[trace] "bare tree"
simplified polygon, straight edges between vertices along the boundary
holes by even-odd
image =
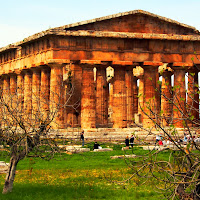
[[[196,67],[192,69],[187,69],[188,73],[187,77],[188,81],[188,89],[186,90],[182,85],[186,80],[181,80],[172,87],[167,81],[162,83],[165,87],[165,90],[160,89],[161,82],[159,80],[157,84],[154,84],[150,76],[149,78],[154,86],[156,92],[155,96],[147,101],[144,97],[144,105],[139,105],[144,115],[153,123],[152,127],[147,128],[143,128],[143,130],[147,135],[141,140],[137,138],[141,144],[148,144],[144,141],[149,137],[154,138],[158,135],[162,137],[163,145],[159,146],[155,141],[151,146],[147,146],[148,150],[146,153],[141,153],[134,158],[134,160],[127,160],[127,162],[133,170],[133,175],[130,177],[139,176],[142,181],[149,181],[156,180],[157,187],[164,195],[168,199],[200,199],[200,141],[198,133],[198,128],[200,124],[199,117],[199,88],[197,80],[195,76],[198,76],[198,69]],[[164,101],[168,102],[167,110],[160,110],[159,113],[154,102],[157,95]],[[183,67],[183,71],[187,68]]]
[[[63,100],[64,96],[62,92],[62,94],[54,93],[48,90],[43,91],[41,90],[39,91],[40,95],[34,90],[31,95],[25,97],[22,88],[18,88],[13,91],[11,87],[8,89],[4,88],[0,92],[0,109],[1,113],[0,118],[0,142],[6,152],[7,152],[10,159],[8,172],[6,176],[5,184],[3,189],[3,193],[7,193],[12,191],[15,175],[16,169],[18,162],[26,157],[38,157],[49,160],[54,156],[54,154],[60,151],[58,139],[59,138],[54,130],[54,134],[51,133],[53,123],[55,127],[56,120],[54,120],[59,118],[61,112],[67,104],[68,100],[65,101]],[[71,93],[67,96],[71,99]],[[64,84],[58,87],[64,87]],[[49,101],[50,92],[51,93],[51,97]],[[58,91],[62,91],[61,89]]]

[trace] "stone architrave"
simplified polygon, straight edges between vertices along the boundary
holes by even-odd
[[[120,65],[118,66],[114,65],[116,66],[113,66],[114,70],[113,89],[113,128],[123,128],[127,127],[127,100],[126,96],[125,77],[125,68]]]
[[[173,101],[172,97],[172,93],[171,78],[172,72],[167,69],[162,73],[162,79],[161,96],[161,113],[163,126],[167,126],[172,123],[172,108],[173,110],[172,101]]]
[[[101,65],[96,65],[96,70],[97,68],[96,75],[96,126],[99,127],[107,127],[108,123],[108,86],[106,78],[106,67]]]
[[[55,63],[49,64],[50,68],[51,66],[50,85],[50,110],[51,116],[54,115],[55,115],[55,117],[51,125],[52,125],[53,128],[61,128],[61,130],[64,126],[64,92],[63,73],[63,64]]]
[[[96,97],[94,81],[94,76],[93,65],[91,64],[81,64],[82,70],[82,81],[81,100],[81,128],[84,129],[95,128],[96,126],[96,101]]]
[[[159,104],[160,106],[159,101],[158,97],[159,97],[158,93],[159,93],[157,86],[158,87],[157,81],[158,83],[158,66],[162,65],[162,63],[146,62],[144,62],[142,68],[143,66],[144,72],[144,112],[142,113],[143,125],[144,127],[151,128],[155,126],[155,123],[159,123],[158,119],[159,117],[159,109],[160,111]]]
[[[188,69],[188,86],[187,103],[187,113],[189,114],[190,120],[188,120],[189,127],[190,126],[197,126],[200,124],[197,122],[199,119],[199,95],[198,90],[199,92],[198,79],[198,71],[196,67],[194,65],[192,68]]]
[[[31,119],[32,107],[32,72],[29,70],[24,70],[24,112],[26,116],[25,115],[25,119],[26,117],[30,119]]]
[[[49,111],[50,94],[50,68],[47,66],[42,66],[41,69],[41,78],[40,95],[40,106],[41,114],[43,118],[43,120],[47,120],[48,115]]]
[[[126,89],[127,105],[127,126],[129,127],[133,124],[134,114],[134,96],[133,91],[134,93],[133,88],[133,66],[127,66],[125,72],[125,83]]]
[[[39,112],[40,114],[40,93],[41,77],[41,73],[39,68],[34,69],[33,67],[32,72],[32,114],[34,119],[37,119],[38,117]]]
[[[172,68],[174,71],[174,80],[173,99],[173,123],[177,128],[181,128],[185,126],[186,112],[186,97],[185,78],[185,66],[173,66]]]

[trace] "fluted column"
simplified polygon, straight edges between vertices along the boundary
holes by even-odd
[[[45,120],[46,121],[49,114],[49,110],[50,94],[50,68],[47,66],[43,66],[41,69],[41,78],[40,95],[40,104],[41,114],[43,118],[43,120]]]
[[[10,86],[10,77],[8,75],[4,75],[3,78],[3,97],[5,102],[8,103],[9,101]]]
[[[144,104],[144,77],[145,76],[141,75],[139,77],[139,86],[138,97],[139,95],[138,100],[138,114],[140,114],[141,122],[143,121],[143,116],[142,112],[143,114]]]
[[[161,114],[163,126],[167,126],[172,123],[172,108],[173,110],[172,101],[172,93],[171,78],[172,72],[166,69],[162,74],[162,80],[161,97]]]
[[[39,118],[38,114],[40,114],[40,88],[41,80],[40,69],[36,68],[34,69],[32,69],[32,114],[34,119],[35,119]]]
[[[199,92],[198,79],[198,71],[196,67],[197,66],[194,66],[188,70],[188,88],[187,105],[187,114],[190,119],[188,122],[190,126],[196,126],[200,124],[198,122],[199,118],[199,95],[198,90]]]
[[[31,118],[32,108],[32,72],[29,70],[24,70],[24,110],[26,117],[30,119]]]
[[[67,126],[72,127],[80,127],[81,125],[81,93],[82,73],[82,69],[79,63],[73,62],[71,62],[68,70],[67,73],[68,78],[66,86],[66,102],[68,102],[65,108],[65,122]]]
[[[108,121],[108,87],[106,77],[106,68],[105,66],[97,65],[96,67],[97,71],[96,78],[96,123],[97,127],[107,127]]]
[[[137,82],[138,78],[135,76],[133,76],[133,114],[137,114],[138,112],[138,89]]]
[[[133,88],[133,66],[126,66],[125,75],[125,82],[126,90],[127,106],[127,126],[130,127],[132,123],[133,125],[134,113],[134,105]]]
[[[158,83],[157,85],[158,79],[158,66],[162,65],[160,64],[162,63],[154,63],[148,62],[143,64],[144,72],[144,112],[142,113],[143,125],[145,127],[150,127],[150,128],[155,126],[155,123],[158,123],[159,109],[159,101],[158,96],[159,98],[158,91]]]
[[[0,99],[2,97],[3,93],[3,76],[0,76]]]
[[[125,68],[120,66],[113,66],[114,70],[113,89],[113,128],[123,128],[127,127],[127,100],[126,96],[125,79]]]
[[[18,72],[17,75],[17,95],[19,104],[19,108],[20,112],[22,112],[24,107],[24,74],[20,72]]]
[[[178,128],[184,127],[185,126],[185,122],[186,116],[185,117],[186,111],[186,99],[185,80],[185,67],[183,66],[173,66],[174,74],[174,79],[173,98],[173,124]]]
[[[10,74],[10,104],[11,108],[16,110],[17,109],[18,109],[17,94],[17,78],[16,74]]]
[[[64,99],[63,92],[64,94],[63,76],[63,64],[58,64],[54,63],[56,64],[50,64],[49,66],[51,67],[50,84],[50,110],[51,114],[55,114],[56,115],[52,123],[52,127],[55,128],[63,128],[64,126]]]
[[[113,116],[113,79],[111,79],[109,85],[108,83],[109,87],[109,92],[108,97],[109,95],[108,109],[108,113],[109,119],[108,117],[108,122],[112,128]]]
[[[95,128],[96,126],[96,107],[95,109],[96,103],[96,96],[95,91],[94,78],[93,65],[87,64],[82,64],[82,81],[81,100],[81,128],[85,129],[90,128]]]

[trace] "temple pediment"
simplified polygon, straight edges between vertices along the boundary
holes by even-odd
[[[199,35],[199,32],[193,27],[178,22],[174,20],[156,15],[145,11],[139,10],[133,10],[135,11],[126,12],[99,18],[94,19],[76,23],[67,25],[59,28],[63,28],[66,30],[75,30],[73,31],[82,30],[107,31],[116,32],[121,32],[144,33],[149,33],[168,34],[191,35]]]

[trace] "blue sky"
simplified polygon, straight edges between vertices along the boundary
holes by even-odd
[[[166,17],[170,18],[195,27],[200,31],[200,0],[130,0],[1,0],[0,15],[0,47],[22,40],[26,37],[36,33],[47,29],[72,23],[104,16],[132,10],[141,9]]]

